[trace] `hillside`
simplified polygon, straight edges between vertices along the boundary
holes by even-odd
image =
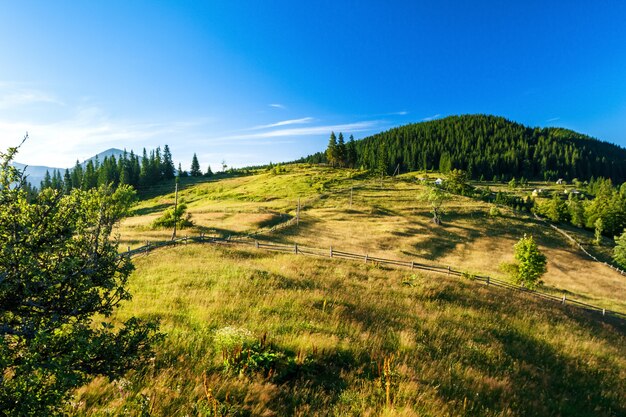
[[[482,177],[490,181],[494,176],[507,179],[524,177],[528,179],[588,179],[592,177],[612,178],[615,184],[626,181],[626,149],[563,128],[531,128],[500,117],[484,115],[462,115],[402,126],[356,141],[358,160],[356,166],[374,169],[378,166],[382,148],[390,174],[399,163],[402,172],[421,170],[458,168],[468,171],[476,179]],[[304,159],[309,162],[323,162],[326,155],[320,153]]]
[[[544,278],[546,290],[626,313],[626,281],[623,276],[601,264],[591,260],[564,237],[530,215],[502,207],[500,216],[489,216],[492,204],[458,196],[447,203],[443,228],[432,225],[429,204],[419,198],[426,188],[416,177],[428,174],[406,174],[396,179],[385,180],[382,187],[379,180],[372,179],[360,171],[298,165],[292,165],[283,173],[262,172],[252,175],[214,181],[182,179],[180,199],[188,205],[195,228],[179,231],[179,236],[204,234],[222,236],[245,234],[264,228],[258,239],[280,243],[307,245],[313,247],[328,248],[403,260],[429,263],[503,279],[507,279],[500,266],[513,260],[512,246],[524,233],[533,234],[548,257],[548,272]],[[135,210],[136,215],[125,220],[119,229],[122,248],[143,246],[147,241],[167,240],[171,237],[171,230],[153,230],[150,224],[174,203],[173,182],[155,189],[159,194],[140,203]],[[294,217],[299,197],[303,208],[299,227],[290,227],[275,233],[267,233],[270,227]],[[590,233],[575,228],[572,232],[579,241],[587,242],[594,238]]]
[[[112,383],[101,378],[77,392],[72,413],[81,416],[116,415],[280,416],[284,415],[387,416],[450,416],[619,415],[625,413],[626,326],[622,321],[472,281],[429,272],[389,268],[373,262],[349,261],[264,251],[248,246],[189,244],[137,256],[131,283],[132,301],[123,305],[114,320],[134,316],[159,318],[166,336],[151,365]],[[195,225],[177,235],[240,236],[261,229],[255,240],[347,251],[485,273],[504,278],[498,263],[512,260],[512,245],[523,233],[533,233],[550,262],[542,290],[626,312],[626,280],[612,270],[587,258],[553,230],[525,215],[504,208],[501,217],[488,217],[490,205],[460,196],[450,203],[442,227],[431,224],[427,204],[418,197],[425,186],[411,173],[392,180],[371,179],[365,172],[292,164],[284,170],[260,171],[253,175],[219,179],[181,179],[179,200],[187,203]],[[155,187],[118,229],[122,249],[171,238],[171,230],[153,230],[149,225],[173,203],[173,182]],[[299,197],[302,208],[299,225],[270,230],[294,217]]]

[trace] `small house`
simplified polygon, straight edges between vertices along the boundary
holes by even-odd
[[[565,185],[566,183],[566,181],[564,179],[560,178],[556,181],[557,186],[558,185]]]
[[[435,185],[439,185],[438,186],[443,184],[443,179],[439,178],[438,178],[434,181]]]

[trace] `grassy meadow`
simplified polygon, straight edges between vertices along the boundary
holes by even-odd
[[[224,244],[191,244],[156,250],[134,258],[136,269],[129,282],[133,300],[123,304],[112,320],[124,320],[131,316],[160,319],[164,337],[149,365],[115,381],[98,379],[77,391],[68,413],[79,416],[532,416],[542,415],[609,416],[626,415],[626,323],[463,279],[342,260],[284,254]],[[500,207],[500,215],[489,216],[491,204],[456,196],[447,203],[443,226],[431,223],[428,204],[420,198],[426,187],[417,179],[427,174],[408,174],[381,182],[358,171],[296,165],[279,174],[263,171],[251,175],[217,179],[183,179],[178,198],[186,203],[195,225],[177,235],[240,235],[258,231],[257,240],[339,250],[438,265],[504,278],[500,264],[513,261],[513,244],[525,233],[534,235],[549,261],[543,289],[626,313],[626,280],[602,264],[593,262],[555,231],[528,215]],[[121,250],[171,238],[171,230],[154,230],[150,224],[174,203],[173,183],[144,192],[141,201],[118,228]],[[300,223],[271,232],[270,228],[295,217],[298,197],[302,206]],[[591,239],[585,231],[568,230],[580,240]]]
[[[445,203],[446,214],[440,227],[430,222],[429,205],[419,197],[426,188],[417,178],[437,178],[437,173],[411,173],[381,182],[360,171],[301,165],[288,165],[285,172],[278,174],[262,171],[252,175],[216,180],[183,179],[179,198],[187,204],[195,224],[193,228],[179,231],[178,236],[201,234],[224,236],[243,234],[268,229],[295,216],[298,197],[303,207],[299,227],[291,227],[272,233],[261,233],[257,239],[320,248],[330,247],[355,253],[434,264],[505,279],[502,264],[513,262],[513,245],[526,233],[534,236],[548,259],[548,271],[544,278],[544,290],[609,309],[626,312],[626,279],[611,269],[590,259],[564,237],[530,215],[502,207],[498,216],[489,216],[491,204],[457,196]],[[135,209],[135,215],[125,220],[119,230],[122,248],[142,246],[148,241],[171,239],[171,230],[152,230],[151,223],[174,202],[173,183],[154,190]],[[581,242],[590,242],[593,234],[574,228],[565,228]],[[606,257],[609,246],[591,249]],[[492,189],[506,186],[488,183]],[[531,189],[541,184],[530,184]]]
[[[626,340],[624,323],[599,320],[587,313],[481,285],[470,281],[380,267],[376,265],[204,244],[190,244],[157,251],[135,258],[136,269],[131,280],[132,301],[124,304],[115,317],[122,320],[132,315],[161,318],[161,330],[167,334],[151,364],[115,382],[98,379],[77,393],[71,412],[78,416],[134,415],[175,416],[308,416],[315,415],[354,416],[535,416],[539,415],[616,416],[626,413]]]

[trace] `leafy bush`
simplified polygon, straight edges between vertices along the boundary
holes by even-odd
[[[184,203],[179,203],[176,209],[172,208],[166,210],[162,216],[155,220],[152,224],[153,228],[173,228],[176,222],[177,228],[181,229],[193,226],[193,222],[191,220],[191,215],[186,212],[188,206]]]

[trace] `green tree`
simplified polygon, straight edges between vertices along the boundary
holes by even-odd
[[[331,132],[328,145],[326,151],[326,155],[328,162],[331,166],[335,166],[337,162],[337,139],[334,132]]]
[[[350,168],[354,168],[357,164],[357,160],[358,156],[357,157],[356,143],[353,136],[351,134],[348,142],[346,146],[346,156],[347,164]]]
[[[10,165],[18,148],[10,148],[7,153],[0,153],[0,332],[0,410],[3,415],[26,416],[61,415],[72,391],[99,375],[117,379],[152,355],[150,345],[159,338],[155,324],[132,318],[123,323],[115,323],[110,315],[121,301],[131,299],[126,286],[133,267],[129,258],[118,256],[117,242],[110,238],[114,225],[126,214],[135,192],[124,185],[114,192],[109,188],[93,189],[86,191],[75,189],[67,196],[54,189],[43,190],[30,202],[25,191],[23,174]]]
[[[471,187],[468,183],[469,179],[468,173],[464,171],[457,169],[453,169],[448,173],[447,177],[447,181],[444,186],[451,192],[463,195],[470,191]]]
[[[547,269],[546,265],[547,261],[546,257],[540,251],[532,236],[528,236],[524,235],[514,246],[515,254],[515,259],[518,261],[517,268],[516,282],[530,289],[534,289],[537,285],[541,283],[540,279]]]
[[[193,177],[197,177],[202,175],[202,174],[198,160],[196,154],[194,153],[192,160],[190,171],[190,175]]]
[[[443,152],[440,157],[439,168],[440,172],[445,173],[449,172],[452,168],[452,163],[450,155],[448,152]]]
[[[450,199],[449,194],[445,192],[445,191],[438,187],[429,187],[428,190],[423,193],[418,198],[429,203],[431,208],[431,213],[433,216],[432,220],[434,224],[441,225],[442,223],[442,217],[445,213],[443,206],[446,201]]]
[[[615,241],[616,245],[613,251],[613,258],[620,266],[622,268],[626,269],[626,228],[623,233],[619,237],[615,237]]]
[[[168,145],[166,144],[164,147],[162,163],[162,171],[164,179],[168,180],[174,178],[174,174],[175,170],[173,161],[171,153]]]
[[[347,152],[346,145],[344,141],[343,133],[341,132],[340,131],[337,141],[336,152],[336,156],[337,164],[340,166],[345,166],[347,162]]]
[[[191,220],[191,215],[187,211],[187,205],[182,201],[177,204],[176,209],[172,208],[166,210],[161,217],[160,217],[153,222],[153,228],[169,228],[174,227],[175,223],[178,229],[182,229],[193,226],[193,222]]]

